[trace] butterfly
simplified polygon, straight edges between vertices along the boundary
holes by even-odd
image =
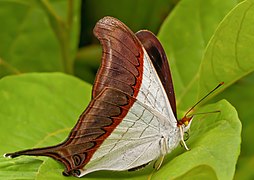
[[[135,34],[124,24],[120,21],[112,17],[105,17],[98,21],[94,29],[94,34],[99,40],[103,47],[102,60],[100,67],[97,73],[92,92],[92,99],[65,141],[57,145],[48,147],[25,150],[7,154],[4,156],[13,158],[21,155],[42,156],[48,156],[64,164],[65,168],[63,174],[80,177],[92,172],[102,170],[123,171],[137,168],[145,165],[157,159],[161,159],[159,164],[161,164],[164,156],[176,148],[180,142],[188,149],[184,141],[184,134],[190,127],[192,116],[185,115],[182,119],[178,120],[177,116],[174,90],[168,61],[162,46],[154,34],[146,30],[141,30]]]

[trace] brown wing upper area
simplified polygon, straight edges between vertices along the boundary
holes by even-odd
[[[145,30],[142,30],[138,32],[137,31],[136,35],[141,42],[142,44],[149,56],[152,61],[153,65],[155,68],[158,75],[167,94],[173,112],[177,120],[177,118],[176,105],[173,84],[171,75],[168,61],[164,50],[161,44],[155,35],[153,34],[149,31]]]
[[[110,87],[118,89],[126,93],[131,96],[136,96],[139,88],[141,84],[142,73],[143,69],[143,54],[142,47],[139,41],[135,35],[130,29],[117,19],[110,17],[105,17],[99,21],[96,25],[94,29],[94,34],[99,40],[102,45],[103,49],[102,60],[101,65],[99,69],[94,83],[92,96],[95,97],[106,87]]]
[[[49,156],[63,163],[66,167],[64,174],[69,175],[71,174],[77,176],[79,175],[79,169],[83,168],[89,161],[92,157],[94,153],[122,120],[126,115],[133,104],[140,88],[142,79],[143,67],[143,53],[142,46],[140,42],[133,32],[120,21],[111,17],[105,17],[98,22],[94,29],[94,33],[99,40],[103,47],[102,62],[97,74],[92,93],[92,99],[85,111],[83,112],[78,121],[70,133],[68,138],[62,143],[55,146],[25,150],[13,153],[6,154],[6,156],[13,157],[24,155]]]

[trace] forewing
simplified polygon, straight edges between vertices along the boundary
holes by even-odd
[[[114,18],[110,17],[106,17],[98,21],[94,29],[94,34],[99,40],[103,47],[102,60],[101,65],[97,73],[93,88],[93,97],[95,97],[106,87],[111,87],[122,91],[131,96],[136,97],[141,84],[143,68],[143,50],[140,42],[132,31],[120,21]]]
[[[169,99],[172,110],[177,120],[176,104],[175,99],[174,89],[171,75],[168,61],[164,50],[161,44],[154,34],[153,35],[150,31],[144,30],[140,30],[142,31],[137,32],[136,35],[141,42],[146,51],[149,56],[149,57],[152,62],[154,67],[167,94],[168,99]]]
[[[165,117],[167,117],[167,120],[172,124],[176,124],[177,122],[169,101],[168,97],[161,81],[152,62],[144,48],[143,68],[143,72],[142,83],[136,99],[146,105],[152,108],[156,111],[160,113]]]

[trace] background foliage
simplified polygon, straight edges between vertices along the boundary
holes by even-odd
[[[222,1],[216,0],[160,0],[156,1],[148,0],[130,0],[126,1],[106,0],[81,1],[63,0],[1,0],[0,5],[0,141],[0,154],[27,148],[46,146],[58,143],[65,139],[78,117],[89,102],[91,90],[91,85],[100,62],[101,48],[97,41],[92,34],[92,29],[98,20],[107,15],[113,16],[121,20],[135,32],[141,29],[147,29],[157,34],[167,54],[170,63],[176,94],[179,117],[200,98],[223,80],[226,84],[203,105],[198,111],[207,112],[220,109],[221,113],[201,116],[194,120],[191,129],[191,136],[187,143],[192,151],[185,152],[183,148],[179,147],[167,157],[161,169],[153,173],[152,178],[157,179],[169,178],[173,179],[195,179],[199,178],[220,179],[254,179],[254,147],[251,139],[254,126],[253,118],[253,100],[254,78],[253,74],[254,66],[252,48],[254,41],[254,0],[248,0],[243,1],[229,0]],[[34,157],[22,157],[15,159],[0,158],[0,179],[68,179],[60,174],[64,170],[62,165],[48,158]],[[87,178],[115,179],[119,178],[146,179],[152,173],[152,166],[140,171],[131,173],[125,172],[118,172],[113,175],[109,172],[98,172],[88,175]],[[240,144],[242,138],[241,151]]]

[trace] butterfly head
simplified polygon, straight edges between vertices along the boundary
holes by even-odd
[[[183,118],[177,121],[177,125],[179,129],[180,137],[181,142],[183,146],[184,146],[186,150],[190,150],[189,149],[186,144],[184,138],[184,133],[187,132],[190,127],[192,120],[193,116],[187,116],[187,113]]]
[[[189,127],[191,123],[193,116],[186,116],[186,114],[183,118],[177,121],[177,126],[180,127],[180,126]]]
[[[194,115],[194,114],[190,115],[188,114],[191,113],[194,109],[197,105],[198,105],[211,94],[222,85],[225,83],[223,82],[220,83],[212,90],[202,98],[188,110],[185,114],[183,118],[177,121],[177,126],[179,127],[183,127],[181,128],[185,127],[185,129],[189,129],[187,128],[189,127]],[[196,116],[197,114],[197,113],[195,114]]]

